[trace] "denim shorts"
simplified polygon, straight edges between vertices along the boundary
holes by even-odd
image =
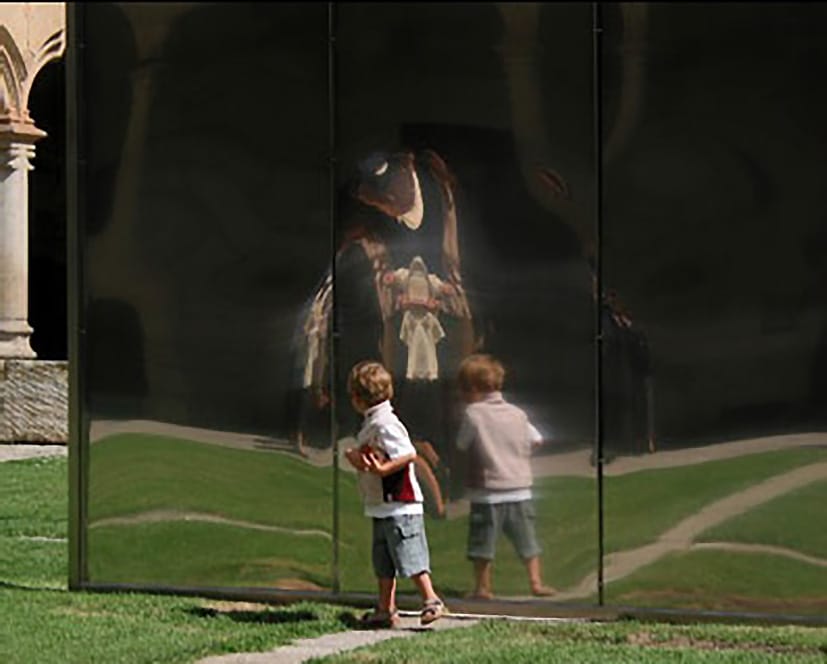
[[[423,572],[429,572],[429,554],[423,515],[415,514],[373,519],[372,561],[375,573],[378,578],[410,577]]]
[[[536,538],[535,525],[535,510],[531,500],[493,504],[479,503],[472,503],[470,512],[467,557],[471,559],[493,560],[495,556],[496,542],[501,530],[512,543],[519,556],[525,561],[541,554],[541,548]]]

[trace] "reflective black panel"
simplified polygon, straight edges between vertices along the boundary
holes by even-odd
[[[344,457],[362,423],[346,386],[351,367],[364,359],[382,360],[394,375],[393,405],[415,444],[434,586],[455,605],[474,590],[493,555],[493,599],[530,601],[504,605],[478,597],[468,602],[476,610],[540,613],[601,602],[613,605],[791,615],[825,614],[827,545],[820,515],[827,495],[827,286],[824,175],[827,48],[821,32],[827,10],[818,4],[476,3],[87,3],[70,9],[79,27],[68,81],[77,87],[78,155],[77,224],[80,263],[71,278],[81,329],[72,331],[75,423],[90,444],[74,446],[77,576],[83,585],[237,588],[375,593],[370,519],[364,516],[355,471]],[[476,445],[460,450],[458,435],[472,392],[459,390],[458,367],[474,353],[492,354],[505,366],[504,399],[522,409],[543,440],[536,448]],[[490,479],[514,471],[503,495]],[[555,594],[532,593],[531,572]],[[493,523],[494,543],[475,539]]]
[[[823,121],[827,100],[821,81],[827,58],[821,27],[827,14],[821,4],[694,4],[604,5],[605,220],[604,393],[606,397],[605,566],[607,601],[618,604],[773,613],[823,613],[826,606],[825,544],[818,506],[827,499],[823,373],[825,310],[823,155],[827,142]]]
[[[85,219],[86,379],[90,437],[88,563],[90,581],[189,586],[263,586],[318,589],[332,587],[332,460],[328,420],[321,413],[299,437],[300,414],[314,398],[305,387],[306,368],[301,361],[313,291],[329,264],[327,81],[327,9],[325,5],[255,4],[158,5],[125,3],[85,5],[83,69],[89,216]]]
[[[360,359],[378,359],[394,370],[395,407],[419,451],[417,473],[424,490],[434,583],[441,592],[460,597],[474,590],[473,564],[466,558],[471,505],[467,488],[472,454],[458,451],[455,440],[464,406],[455,382],[459,362],[473,352],[492,353],[506,365],[505,398],[524,409],[547,440],[533,456],[533,500],[544,580],[561,591],[560,598],[584,601],[594,598],[597,551],[593,468],[589,462],[593,415],[593,373],[591,280],[583,238],[593,232],[591,49],[591,9],[590,5],[492,4],[345,4],[337,7],[337,67],[335,103],[338,164],[336,296],[339,331],[337,351],[341,448],[360,425],[344,390],[348,370]],[[343,461],[340,501],[342,585],[345,590],[372,590],[375,583],[370,565],[370,523],[362,515],[351,466]],[[496,543],[493,592],[499,598],[531,596],[526,570],[508,538],[501,534]],[[421,216],[413,201],[422,199]]]

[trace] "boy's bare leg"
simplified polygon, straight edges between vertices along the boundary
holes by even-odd
[[[423,572],[413,576],[411,578],[424,601],[439,599],[433,588],[430,575],[428,572]]]
[[[493,565],[493,561],[487,559],[477,558],[474,562],[475,588],[473,596],[480,599],[493,599],[493,594],[491,588],[491,578]]]
[[[377,609],[381,612],[391,612],[395,610],[395,602],[396,578],[378,578],[379,596]]]
[[[555,594],[556,590],[549,586],[544,585],[542,579],[540,560],[539,555],[525,560],[528,573],[532,594],[536,596],[549,596]]]

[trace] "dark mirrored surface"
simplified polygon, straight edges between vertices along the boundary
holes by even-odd
[[[606,599],[612,604],[784,614],[824,614],[827,583],[821,507],[827,497],[827,457],[824,400],[825,297],[824,153],[826,137],[822,120],[827,103],[821,82],[827,55],[820,28],[826,16],[821,5],[779,4],[604,5],[605,191],[603,324],[604,328]]]
[[[496,4],[347,4],[337,6],[336,32],[337,224],[336,293],[339,339],[337,348],[340,445],[345,448],[360,425],[344,389],[348,369],[362,359],[382,360],[395,374],[395,407],[418,450],[417,475],[425,493],[426,521],[435,587],[447,596],[463,596],[474,590],[474,573],[466,550],[470,520],[469,467],[474,451],[460,452],[455,442],[464,407],[455,380],[460,361],[473,352],[492,353],[506,366],[504,398],[525,410],[546,441],[533,453],[531,494],[544,583],[558,588],[560,600],[594,600],[597,538],[594,468],[589,464],[593,416],[593,314],[587,241],[593,220],[591,56],[591,9],[589,5]],[[370,565],[370,522],[362,513],[352,468],[343,461],[340,494],[342,588],[347,591],[373,591],[375,583]],[[511,543],[502,533],[496,542],[492,591],[496,598],[531,598],[526,569]]]
[[[596,604],[600,544],[606,604],[782,614],[824,614],[827,589],[821,507],[827,497],[827,316],[823,192],[826,98],[820,84],[827,57],[819,27],[827,17],[821,5],[604,4],[599,80],[593,67],[593,5],[576,3],[188,4],[88,3],[77,10],[81,20],[82,289],[84,418],[89,421],[86,566],[90,583],[375,592],[369,520],[363,514],[354,470],[340,457],[361,425],[345,387],[349,368],[363,359],[382,360],[395,375],[394,406],[416,445],[435,587],[450,599],[475,590],[467,543],[475,501],[474,454],[455,444],[466,405],[456,382],[459,363],[473,353],[491,353],[505,365],[504,398],[524,410],[543,440],[531,456],[529,505],[539,544],[542,580],[557,591],[547,599],[532,596],[523,560],[503,533],[496,539],[492,591],[495,598]],[[595,319],[601,326],[603,505],[598,506],[595,442]],[[596,237],[595,103],[602,117],[602,238]],[[598,541],[598,509],[602,507],[605,538]]]
[[[332,458],[328,417],[323,411],[300,428],[301,413],[321,397],[310,392],[305,347],[315,345],[314,361],[325,358],[325,342],[313,331],[314,291],[329,265],[327,74],[327,9],[325,5],[181,4],[98,4],[83,6],[82,110],[88,215],[83,221],[86,316],[85,402],[91,422],[88,503],[88,580],[174,586],[252,586],[307,589],[332,588]]]

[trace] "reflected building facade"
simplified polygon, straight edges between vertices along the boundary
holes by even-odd
[[[395,406],[419,452],[416,471],[424,490],[434,577],[450,604],[479,610],[548,613],[610,606],[813,616],[827,612],[826,554],[813,526],[827,489],[821,360],[824,323],[820,174],[820,63],[827,55],[814,26],[825,9],[815,5],[493,4],[98,4],[71,6],[69,77],[73,92],[75,327],[73,331],[74,587],[119,586],[357,599],[372,591],[369,520],[362,516],[354,472],[340,457],[360,425],[345,390],[349,368],[362,359],[380,359],[396,377]],[[465,539],[469,514],[466,459],[455,443],[462,410],[456,377],[459,362],[474,352],[492,353],[506,365],[505,395],[525,410],[546,441],[532,456],[534,506],[545,580],[558,590],[552,598],[531,598],[520,558],[502,541],[496,558],[493,602],[463,599],[474,585]]]

